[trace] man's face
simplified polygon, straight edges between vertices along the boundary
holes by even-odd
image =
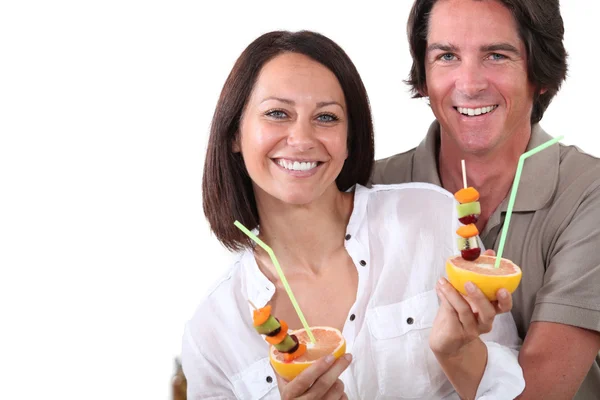
[[[526,49],[518,33],[517,25],[509,10],[496,0],[439,0],[434,6],[430,16],[425,63],[426,75],[426,90],[433,111],[442,128],[444,138],[449,139],[463,152],[477,154],[488,154],[509,141],[519,140],[518,136],[529,133],[534,91],[534,86],[528,81]]]

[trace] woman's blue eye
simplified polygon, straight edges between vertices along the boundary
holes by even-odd
[[[322,114],[317,117],[320,122],[331,122],[336,121],[339,119],[333,115],[329,114]]]
[[[286,113],[280,110],[273,110],[268,112],[267,111],[266,115],[277,119],[282,119],[286,117]]]

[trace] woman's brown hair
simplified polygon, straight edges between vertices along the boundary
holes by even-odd
[[[224,85],[213,116],[205,161],[202,186],[204,213],[214,234],[225,247],[233,251],[252,246],[251,240],[234,226],[233,222],[237,220],[251,230],[259,225],[258,213],[251,180],[246,170],[241,153],[233,151],[233,143],[239,133],[240,120],[257,78],[263,66],[279,54],[290,52],[306,55],[331,70],[337,78],[344,93],[348,115],[348,156],[336,181],[339,190],[344,191],[356,184],[366,184],[370,176],[374,160],[374,144],[372,118],[367,94],[359,74],[349,57],[335,42],[320,34],[308,31],[291,32],[285,31],[275,31],[260,36],[245,49],[237,60]]]

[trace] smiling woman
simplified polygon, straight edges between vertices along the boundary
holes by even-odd
[[[370,176],[374,154],[374,140],[372,134],[372,121],[366,91],[357,71],[342,49],[321,35],[309,32],[288,33],[284,32],[272,32],[259,37],[240,56],[225,83],[213,117],[205,162],[203,182],[204,211],[213,232],[228,249],[237,250],[252,244],[246,236],[233,226],[232,221],[238,220],[251,230],[258,226],[255,189],[263,187],[252,183],[248,172],[260,172],[257,181],[267,185],[267,174],[287,172],[290,177],[311,176],[318,173],[318,179],[333,178],[339,190],[347,190],[355,184],[366,184]],[[244,153],[244,145],[261,147],[262,154]],[[316,170],[305,170],[309,166],[300,162],[317,162]],[[304,191],[311,182],[300,184],[297,194]],[[328,153],[329,146],[333,148],[332,153]],[[313,146],[318,141],[322,146]]]

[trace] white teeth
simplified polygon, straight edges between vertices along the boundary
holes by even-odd
[[[286,169],[296,171],[307,171],[312,169],[316,167],[318,163],[316,161],[314,162],[308,162],[288,161],[283,159],[279,159],[278,162],[279,165]]]
[[[492,106],[491,106],[476,108],[469,108],[457,107],[457,109],[461,114],[471,116],[485,114],[490,112],[498,106],[496,105]]]

